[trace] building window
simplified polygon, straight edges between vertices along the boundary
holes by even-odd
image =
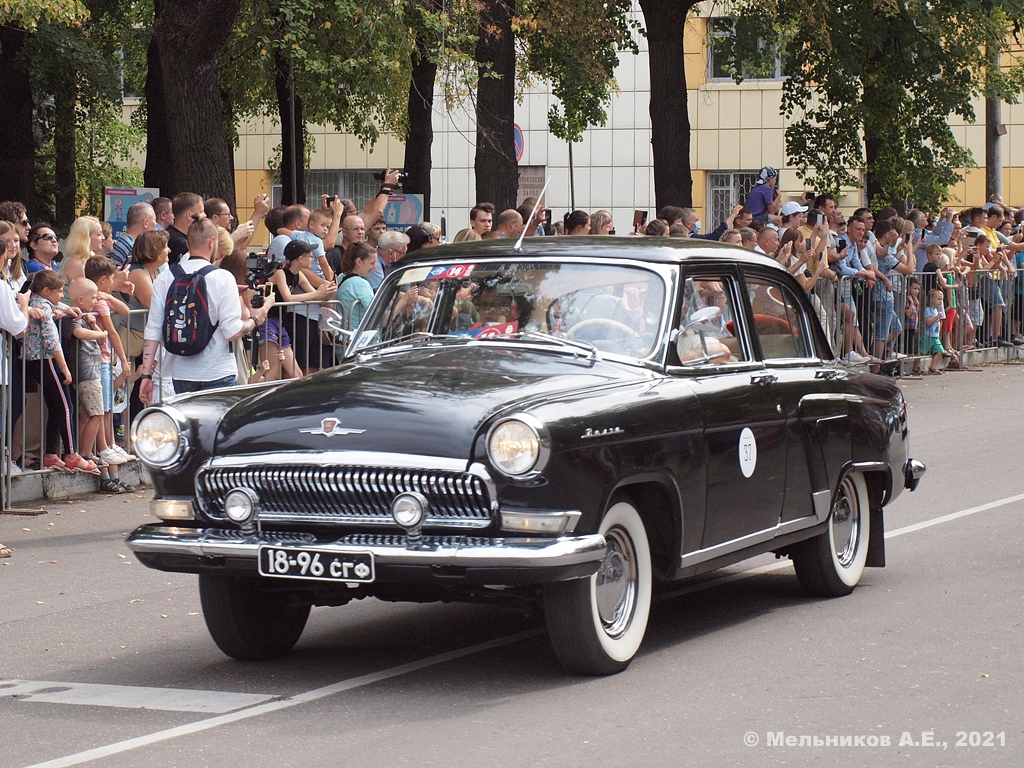
[[[759,171],[714,171],[707,174],[708,214],[708,230],[712,229],[725,220],[735,205],[742,204],[755,184]]]
[[[708,56],[708,79],[712,81],[733,80],[733,74],[726,61],[721,49],[721,43],[717,46],[720,52],[716,57],[716,42],[725,40],[731,37],[733,33],[733,20],[726,17],[712,17],[708,19],[708,38],[707,42]],[[759,45],[771,45],[774,54],[769,73],[758,73],[745,67],[741,74],[745,80],[776,80],[782,78],[782,62],[777,42],[767,43],[760,40]]]
[[[358,169],[356,170],[313,170],[307,172],[306,183],[306,206],[312,209],[320,207],[321,195],[338,196],[344,198],[351,198],[359,210],[377,194],[382,182],[373,178],[374,171],[369,169]],[[277,184],[272,187],[272,203],[276,206],[281,204],[282,185]]]

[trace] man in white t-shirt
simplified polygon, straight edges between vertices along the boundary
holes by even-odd
[[[261,309],[247,310],[248,318],[243,321],[242,304],[235,279],[230,272],[217,268],[204,275],[211,323],[216,326],[212,340],[199,354],[188,356],[176,355],[165,351],[161,365],[161,375],[172,379],[175,393],[179,394],[234,385],[238,368],[230,342],[252,331],[264,322],[272,304],[269,300]],[[151,402],[153,393],[152,379],[158,349],[162,344],[167,292],[176,277],[171,269],[160,274],[154,283],[149,317],[145,330],[145,342],[141,372],[140,398],[145,403]],[[189,249],[179,264],[185,273],[193,273],[209,266],[216,257],[218,232],[216,224],[204,217],[193,222],[186,233]]]

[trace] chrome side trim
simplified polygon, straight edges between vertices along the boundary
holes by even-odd
[[[473,568],[513,568],[574,566],[592,564],[595,573],[605,556],[606,542],[601,534],[553,538],[492,538],[457,536],[424,536],[422,544],[418,549],[408,549],[405,534],[385,535],[352,534],[329,543],[317,542],[312,535],[263,532],[247,537],[239,531],[216,529],[196,529],[168,526],[148,525],[135,530],[125,541],[133,552],[197,557],[227,557],[252,561],[255,570],[259,546],[313,546],[321,550],[349,551],[356,549],[372,553],[378,565],[451,566]]]
[[[831,490],[823,490],[821,491],[812,492],[812,502],[815,516],[818,522],[824,522],[827,518],[830,511],[830,504]]]
[[[815,526],[821,522],[816,514],[778,524],[773,527],[703,549],[684,554],[680,558],[680,568],[691,566],[729,554],[770,540],[777,537]]]
[[[273,452],[214,457],[203,464],[202,469],[219,468],[248,467],[254,465],[265,465],[320,464],[331,467],[345,465],[379,467],[394,467],[461,472],[467,471],[467,460],[409,454],[362,451],[323,451],[319,452],[295,451],[293,452]]]

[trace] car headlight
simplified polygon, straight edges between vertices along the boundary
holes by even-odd
[[[498,421],[491,429],[487,437],[487,449],[489,458],[493,466],[506,475],[517,478],[533,477],[543,471],[550,453],[550,444],[545,427],[539,420],[525,414],[521,414]]]
[[[190,447],[190,428],[187,420],[181,412],[168,406],[161,406],[144,410],[134,422],[132,430],[132,441],[136,455],[148,466],[163,470],[173,469],[183,464]]]

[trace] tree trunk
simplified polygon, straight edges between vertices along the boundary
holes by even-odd
[[[405,145],[404,168],[409,177],[403,188],[406,192],[423,195],[424,206],[423,219],[430,220],[432,149],[433,132],[432,127],[432,105],[437,66],[430,58],[423,40],[417,37],[412,69],[408,103],[409,129]]]
[[[225,123],[218,72],[217,52],[230,32],[243,0],[155,0],[155,20],[148,58],[149,64],[146,86],[147,108],[147,157],[145,173],[145,185],[159,188],[162,195],[170,197],[184,191],[231,200],[235,199],[230,146]]]
[[[305,153],[302,108],[302,101],[295,93],[292,74],[292,63],[284,58],[279,53],[275,53],[275,83],[282,140],[281,149],[281,162],[282,205],[306,204],[305,181]]]
[[[2,24],[0,28],[0,79],[4,84],[4,112],[0,124],[0,168],[4,169],[0,175],[0,200],[21,201],[26,207],[32,221],[37,218],[35,187],[35,149],[33,139],[33,101],[29,75],[20,59],[23,42],[28,34],[25,30]]]
[[[651,85],[650,98],[651,136],[654,165],[655,201],[657,210],[666,205],[686,207],[692,206],[692,180],[690,160],[691,132],[688,111],[684,59],[683,38],[687,13],[697,4],[688,0],[640,0],[648,39]]]
[[[55,178],[55,223],[62,228],[69,227],[75,219],[78,205],[76,185],[76,97],[74,85],[70,82],[54,83],[54,130]]]
[[[865,149],[865,178],[866,196],[865,207],[877,210],[875,201],[880,199],[883,191],[877,175],[873,172],[881,145],[881,140],[877,138],[870,138],[866,136],[864,141]]]
[[[498,212],[515,207],[518,188],[518,173],[514,141],[515,61],[514,39],[511,26],[515,11],[515,0],[481,0],[479,4],[480,20],[480,34],[476,54],[480,74],[477,91],[476,117],[477,123],[477,144],[475,162],[476,200],[493,202]]]

